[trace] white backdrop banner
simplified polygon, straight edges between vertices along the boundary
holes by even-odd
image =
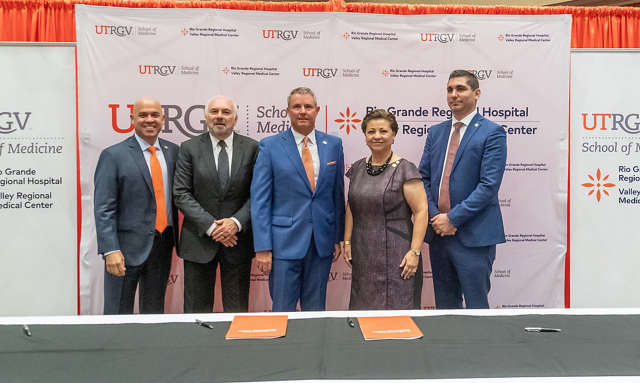
[[[0,316],[73,315],[77,314],[77,197],[75,44],[56,44],[0,43],[0,128],[0,257],[3,273],[0,283]]]
[[[564,307],[564,257],[566,249],[567,137],[571,15],[535,16],[426,15],[412,16],[334,13],[288,13],[193,9],[134,9],[76,6],[79,78],[79,118],[83,217],[81,253],[81,296],[83,313],[102,313],[102,260],[97,256],[92,212],[93,174],[100,151],[132,134],[128,115],[134,101],[143,96],[153,96],[162,103],[167,120],[161,136],[178,143],[205,131],[203,112],[205,102],[214,95],[225,94],[241,107],[236,131],[258,140],[291,127],[286,112],[286,97],[292,88],[305,85],[316,91],[321,109],[316,128],[343,138],[346,166],[369,154],[358,122],[372,109],[383,108],[395,113],[400,126],[393,151],[418,165],[429,126],[451,117],[445,98],[448,74],[454,69],[472,70],[480,79],[482,92],[478,112],[504,126],[508,133],[508,167],[500,193],[508,242],[499,246],[489,303],[496,308]],[[343,310],[348,306],[351,273],[341,260],[331,269],[327,309]],[[252,275],[251,311],[269,310],[271,306],[265,277],[254,267]],[[182,312],[182,263],[176,259],[169,283],[168,312]],[[427,267],[423,292],[423,308],[434,308],[431,274]],[[220,310],[219,298],[215,310]]]
[[[571,90],[572,99],[571,120],[571,224],[570,228],[571,247],[571,306],[584,308],[599,307],[639,307],[640,297],[632,292],[640,290],[640,259],[635,245],[640,246],[640,237],[635,233],[640,207],[640,107],[634,93],[640,86],[640,79],[634,74],[640,66],[640,50],[577,50],[572,53],[571,76],[583,81],[572,81]]]

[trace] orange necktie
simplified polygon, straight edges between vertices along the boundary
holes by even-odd
[[[302,159],[303,163],[307,176],[309,180],[312,191],[316,190],[315,189],[314,170],[313,161],[308,145],[309,139],[306,135],[303,140]]]
[[[440,194],[438,202],[439,213],[448,213],[451,209],[449,182],[452,168],[459,145],[460,141],[460,128],[464,125],[461,121],[454,124],[454,131],[451,136],[441,183]]]
[[[156,204],[156,222],[155,227],[158,232],[162,233],[167,226],[167,219],[165,203],[165,197],[162,172],[161,166],[156,154],[157,147],[152,146],[147,149],[151,154],[150,162],[152,182],[153,186]]]

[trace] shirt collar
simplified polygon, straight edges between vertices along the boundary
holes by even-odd
[[[232,131],[230,135],[225,139],[224,140],[228,148],[233,148],[233,144],[234,132]],[[215,137],[211,134],[209,133],[214,149],[216,148],[220,140]]]
[[[475,116],[477,114],[477,110],[475,108],[474,110],[462,119],[460,120],[455,119],[455,117],[452,118],[452,126],[457,122],[461,122],[465,125],[463,126],[466,127],[470,125],[471,121]]]
[[[150,145],[144,140],[136,134],[134,132],[134,136],[139,144],[142,150],[142,151],[146,151],[150,146],[154,146],[158,149],[161,150],[161,147],[160,147],[158,138],[156,138],[156,140],[154,144],[152,145]]]
[[[291,128],[294,138],[295,141],[297,146],[301,145],[300,144],[303,140],[305,136],[295,130],[295,129]],[[316,138],[315,129],[313,129],[308,135],[310,143],[314,145],[316,144]]]

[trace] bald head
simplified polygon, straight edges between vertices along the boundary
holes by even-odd
[[[162,106],[156,99],[150,98],[141,98],[134,103],[133,110],[131,116],[131,123],[133,124],[135,132],[138,136],[151,145],[155,143],[165,121],[165,117],[162,111]]]

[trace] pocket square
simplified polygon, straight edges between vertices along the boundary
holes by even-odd
[[[336,161],[332,161],[332,162],[327,163],[327,165],[332,165],[336,164]]]

